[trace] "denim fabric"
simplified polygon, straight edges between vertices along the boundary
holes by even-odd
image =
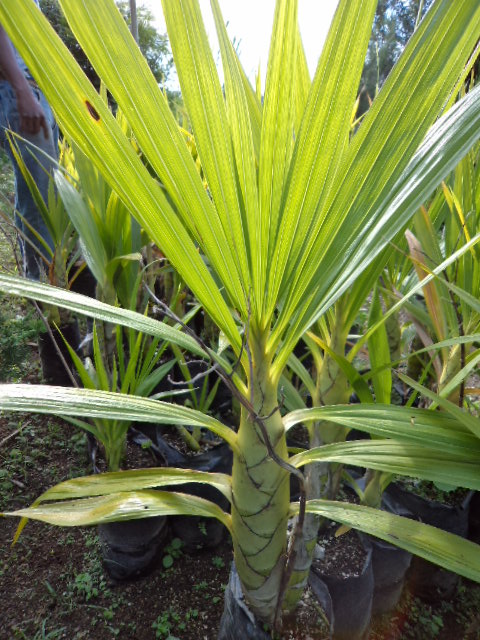
[[[45,255],[46,251],[24,223],[23,220],[27,221],[49,245],[53,250],[53,243],[42,217],[31,195],[27,185],[15,160],[6,135],[6,128],[17,133],[44,153],[37,153],[34,148],[25,142],[19,142],[21,154],[26,166],[34,179],[45,202],[48,202],[48,193],[49,179],[58,157],[58,129],[51,110],[42,93],[36,88],[32,89],[41,104],[49,126],[49,135],[46,139],[42,128],[37,135],[26,134],[19,130],[20,121],[15,94],[10,84],[5,81],[0,81],[0,144],[9,156],[13,164],[16,184],[16,199],[15,206],[20,216],[16,216],[16,225],[29,241],[20,239],[24,264],[25,276],[34,279],[39,279],[41,271],[45,263],[39,256],[38,250]]]

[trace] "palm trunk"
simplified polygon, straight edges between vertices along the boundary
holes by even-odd
[[[232,479],[232,515],[234,556],[244,595],[252,611],[260,620],[270,623],[274,620],[285,562],[287,525],[289,509],[289,474],[269,457],[257,419],[243,407],[238,435],[238,452],[234,453]],[[287,460],[286,437],[277,402],[277,387],[270,378],[270,359],[266,355],[262,344],[258,342],[251,347],[252,369],[249,382],[249,397],[257,417],[262,418],[272,447],[280,458]]]
[[[349,399],[350,390],[347,378],[337,362],[330,354],[326,353],[323,362],[317,383],[318,397],[314,406],[326,406],[347,403]],[[331,350],[344,358],[346,341],[348,332],[342,324],[341,311],[341,305],[337,304],[336,312],[337,320],[329,345]],[[331,423],[323,420],[317,427],[321,444],[345,441],[347,431],[345,427]],[[339,465],[329,465],[327,495],[328,499],[334,499],[338,491],[343,467]]]
[[[321,520],[319,517],[306,513],[301,535],[297,535],[294,541],[295,562],[283,605],[285,610],[293,610],[298,603],[307,584]],[[350,392],[346,376],[332,356],[325,353],[317,381],[317,396],[311,400],[315,406],[339,404],[348,402]],[[305,468],[306,492],[307,500],[324,497],[327,492],[329,497],[335,497],[341,477],[342,468],[339,464],[334,467],[326,463],[312,463]],[[346,432],[344,428],[326,421],[313,424],[309,429],[309,444],[311,448],[320,446],[326,442],[336,442],[345,440]],[[336,311],[336,322],[329,346],[331,350],[340,355],[344,356],[347,333],[341,321],[341,305],[338,303]],[[323,477],[328,477],[328,483],[321,482]]]
[[[129,0],[130,9],[131,27],[131,32],[137,44],[139,40],[138,30],[137,11],[136,0]]]
[[[307,583],[318,535],[321,518],[312,514],[306,513],[301,534],[296,536],[293,542],[292,552],[295,556],[294,567],[285,596],[283,604],[284,610],[291,611],[296,607],[302,595]],[[308,500],[321,497],[324,491],[324,484],[322,487],[322,476],[326,476],[328,469],[328,463],[312,463],[306,467],[305,472],[306,499]],[[322,442],[316,425],[311,442],[312,447],[320,446]]]

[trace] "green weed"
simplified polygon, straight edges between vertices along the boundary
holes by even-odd
[[[225,563],[223,559],[219,556],[214,556],[212,559],[212,565],[218,569],[224,568],[225,567]]]
[[[172,628],[181,632],[186,630],[190,622],[198,617],[199,613],[198,609],[189,609],[185,614],[183,620],[179,613],[172,608],[167,609],[169,610],[163,612],[152,624],[152,628],[155,630],[155,638],[169,640],[179,640],[176,636],[172,635]]]
[[[19,629],[14,629],[13,631],[15,639],[22,640],[56,640],[64,637],[64,632],[66,631],[66,627],[63,627],[47,631],[47,619],[44,619],[42,622],[40,627],[36,633],[32,636],[27,636],[23,630]]]
[[[165,548],[166,553],[163,558],[162,563],[165,569],[168,569],[172,567],[174,563],[174,560],[179,558],[182,554],[182,550],[183,542],[178,538],[174,538]]]

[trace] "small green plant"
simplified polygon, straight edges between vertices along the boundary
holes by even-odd
[[[98,588],[94,584],[94,579],[90,573],[79,573],[75,578],[74,589],[75,587],[76,592],[80,595],[88,602],[90,599],[98,597],[99,593]]]
[[[174,560],[179,558],[182,554],[182,550],[183,542],[178,538],[174,538],[165,548],[166,553],[163,558],[162,563],[165,569],[168,569],[172,567],[174,563]]]
[[[153,622],[152,627],[154,629],[156,638],[163,638],[167,637],[170,633],[170,627],[169,616],[168,612],[164,612]]]
[[[198,609],[190,609],[186,612],[183,620],[179,613],[170,607],[169,609],[157,617],[156,621],[153,622],[152,627],[155,631],[155,637],[167,640],[180,640],[175,636],[171,635],[172,627],[176,627],[179,631],[184,632],[187,628],[189,622],[197,618],[199,614]]]
[[[419,640],[422,638],[437,638],[444,625],[443,620],[441,615],[432,613],[432,607],[415,598],[410,604],[409,611],[409,619],[405,626],[405,637],[412,640]]]
[[[218,569],[224,568],[225,567],[225,563],[223,559],[219,556],[214,556],[212,559],[212,565]]]
[[[105,620],[109,621],[113,620],[114,616],[114,612],[113,607],[111,607],[104,610],[103,615],[105,619]]]
[[[64,634],[67,628],[63,627],[59,628],[48,631],[46,627],[47,623],[47,619],[44,619],[42,622],[40,627],[36,633],[32,636],[27,636],[23,630],[19,629],[14,629],[14,638],[21,640],[57,640],[60,638],[65,637]]]
[[[170,631],[173,623],[177,622],[180,618],[178,614],[172,609],[168,609],[170,610],[164,612],[152,623],[152,627],[155,632],[155,638],[159,639],[172,640],[180,640],[175,636],[171,635]]]
[[[84,388],[94,390],[111,391],[148,397],[157,385],[169,371],[173,364],[173,361],[158,365],[166,346],[157,339],[150,339],[142,333],[131,330],[125,332],[117,325],[115,332],[116,355],[108,358],[102,348],[95,324],[93,331],[93,362],[88,358],[83,362],[71,347],[67,344],[72,359]],[[88,433],[92,433],[103,448],[109,471],[118,471],[123,461],[126,447],[126,434],[132,421],[108,418],[93,418],[90,422],[71,416],[65,418]],[[152,443],[147,442],[142,448],[148,448]]]
[[[9,478],[9,473],[7,469],[0,469],[0,489],[4,492],[11,490],[12,484]]]
[[[185,631],[187,628],[189,622],[194,619],[198,618],[199,613],[198,609],[190,609],[185,613],[185,617],[183,622],[179,622],[178,625],[178,629],[181,631]]]

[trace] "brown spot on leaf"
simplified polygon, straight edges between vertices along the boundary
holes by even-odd
[[[96,110],[87,99],[85,102],[87,109],[89,113],[95,121],[99,121],[100,120],[100,116]]]

